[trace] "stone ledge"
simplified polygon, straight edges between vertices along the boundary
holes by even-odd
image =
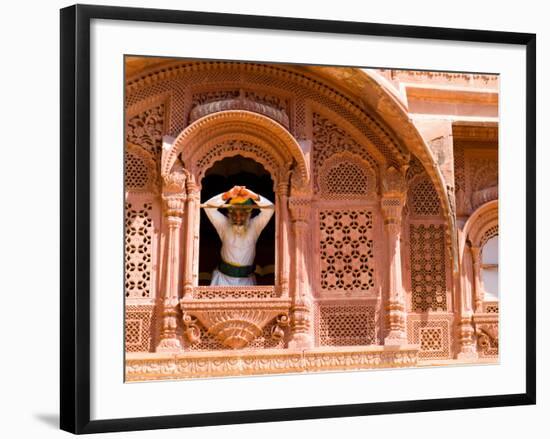
[[[334,371],[412,367],[417,365],[419,345],[403,345],[401,346],[368,346],[325,348],[320,347],[306,350],[271,350],[243,351],[193,352],[172,354],[160,353],[126,353],[126,382],[196,378],[219,377],[287,373],[303,373],[325,371]]]

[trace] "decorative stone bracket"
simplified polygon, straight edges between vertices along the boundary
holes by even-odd
[[[289,320],[288,315],[290,307],[290,300],[284,299],[278,299],[266,301],[244,301],[230,300],[216,301],[212,300],[204,301],[184,298],[180,300],[180,307],[183,313],[184,332],[191,343],[199,341],[199,333],[195,318],[226,347],[234,349],[244,348],[256,338],[261,335],[266,325],[278,316],[277,324],[272,331],[272,337],[280,338],[282,331],[281,327],[287,326]]]

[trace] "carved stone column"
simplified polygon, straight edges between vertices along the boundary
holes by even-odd
[[[185,245],[184,278],[184,283],[183,290],[185,298],[191,298],[193,293],[194,283],[193,279],[194,269],[193,265],[195,245],[194,246],[195,230],[196,226],[195,222],[196,214],[200,201],[200,194],[198,186],[192,176],[188,175],[186,184],[187,192],[187,208],[185,214],[186,224],[184,241]]]
[[[277,259],[278,275],[278,283],[281,289],[281,297],[285,298],[289,296],[289,283],[290,263],[289,244],[288,246],[289,234],[288,196],[289,190],[289,172],[281,174],[276,190],[277,202],[276,204],[279,235],[278,241],[279,243]]]
[[[472,282],[473,278],[472,253],[469,245],[466,243],[463,253],[460,282],[461,289],[460,294],[460,316],[458,320],[458,337],[459,351],[456,358],[463,359],[470,359],[478,357],[475,341],[475,330],[473,322],[472,297],[473,293]]]
[[[310,289],[306,256],[308,252],[308,241],[310,202],[310,198],[295,197],[289,198],[289,207],[294,237],[294,250],[292,253],[294,264],[293,283],[292,288],[293,290],[291,312],[291,338],[289,342],[289,348],[307,348],[313,346],[313,341],[310,330],[311,312],[311,306]]]
[[[481,312],[484,298],[483,289],[481,283],[481,253],[480,248],[475,246],[470,247],[473,268],[474,290],[474,308],[476,312]]]
[[[182,220],[186,198],[185,187],[186,176],[181,173],[173,173],[163,177],[163,191],[162,195],[164,211],[164,216],[168,229],[165,274],[164,293],[162,299],[162,309],[161,316],[162,320],[160,338],[156,352],[168,352],[179,351],[183,348],[177,332],[179,313],[178,291],[180,260],[179,256],[181,252],[180,243]]]
[[[404,179],[400,172],[391,166],[386,172],[383,182],[383,196],[381,202],[381,208],[384,221],[384,227],[386,235],[388,257],[387,300],[387,316],[386,325],[387,331],[384,344],[389,345],[399,345],[407,343],[406,324],[406,313],[405,296],[402,279],[401,246],[402,211],[405,203],[406,195],[406,187]]]

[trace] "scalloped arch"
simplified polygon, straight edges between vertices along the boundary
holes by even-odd
[[[163,152],[161,171],[162,175],[169,174],[180,153],[184,163],[191,173],[198,176],[196,165],[213,145],[221,144],[230,140],[249,142],[262,150],[264,156],[261,162],[272,172],[278,172],[287,168],[293,159],[296,163],[296,169],[301,181],[306,185],[309,181],[310,176],[306,160],[301,148],[295,139],[283,126],[263,115],[243,110],[229,110],[208,115],[194,122],[179,134],[169,149]],[[278,174],[273,176],[278,179]]]
[[[480,241],[484,233],[491,227],[498,224],[498,200],[494,200],[484,204],[477,209],[473,213],[464,225],[463,234],[461,242],[461,249],[463,249],[468,238],[474,246],[480,246]]]

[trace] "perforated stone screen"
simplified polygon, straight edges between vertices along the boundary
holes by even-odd
[[[427,177],[426,176],[412,186],[409,204],[412,210],[413,215],[418,216],[436,216],[440,215],[440,203],[438,195],[432,182]]]
[[[343,195],[355,197],[368,195],[372,192],[373,186],[373,179],[368,170],[356,163],[347,160],[343,160],[335,164],[323,174],[320,183],[321,193],[325,196],[333,197]]]
[[[127,152],[125,155],[125,189],[130,190],[143,189],[147,187],[149,180],[148,168],[144,160],[140,157],[134,154]]]
[[[444,225],[421,225],[410,224],[410,258],[411,268],[412,310],[416,312],[427,311],[447,311],[446,278],[445,237]]]
[[[373,305],[364,305],[354,304],[352,305],[319,305],[316,326],[317,337],[319,346],[339,346],[370,345],[376,343],[375,309]]]
[[[155,322],[154,317],[154,309],[153,305],[129,305],[126,307],[125,324],[125,347],[127,352],[148,352],[152,350],[152,335],[154,332],[154,327]]]
[[[374,243],[372,235],[373,223],[373,215],[371,211],[357,210],[321,210],[319,214],[320,236],[320,287],[322,291],[368,291],[374,288]]]
[[[136,297],[145,298],[151,296],[152,258],[152,237],[153,233],[152,212],[152,203],[148,202],[139,202],[135,201],[126,203],[125,270],[125,279],[126,297]]]
[[[419,358],[426,359],[444,359],[451,358],[450,327],[450,321],[446,319],[438,320],[434,317],[429,320],[423,320],[420,316],[416,319],[409,318],[408,331],[409,343],[420,345]]]

